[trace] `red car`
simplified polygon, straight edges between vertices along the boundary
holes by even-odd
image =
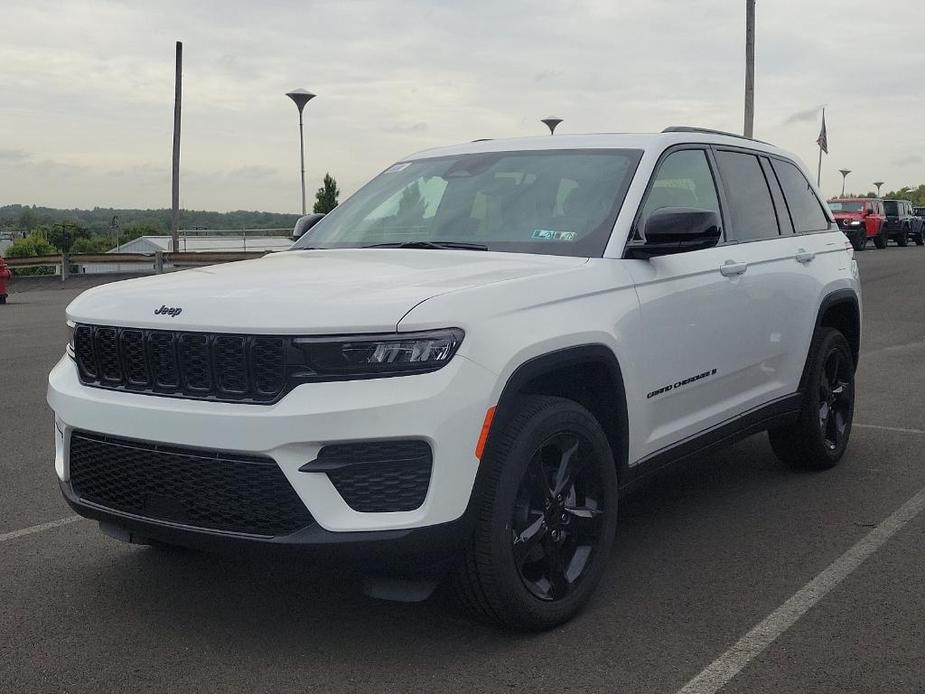
[[[886,227],[886,217],[884,211],[883,201],[879,199],[859,198],[838,198],[829,200],[828,204],[840,229],[847,236],[855,250],[863,250],[869,240],[873,240],[876,247],[881,249],[886,247],[888,238]]]

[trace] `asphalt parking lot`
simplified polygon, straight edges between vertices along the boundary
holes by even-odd
[[[451,691],[676,692],[707,669],[688,691],[713,691],[724,681],[710,665],[728,666],[724,692],[924,692],[925,682],[925,515],[907,505],[925,486],[925,247],[890,248],[859,253],[864,295],[864,331],[854,432],[842,465],[824,473],[796,473],[778,464],[763,434],[670,472],[623,502],[616,544],[606,577],[588,609],[570,625],[539,635],[512,635],[470,623],[437,599],[413,605],[372,601],[359,595],[353,576],[312,558],[277,560],[163,551],[124,545],[103,536],[91,521],[75,520],[59,494],[53,467],[52,418],[45,402],[45,375],[62,353],[66,335],[62,309],[79,289],[44,287],[16,294],[0,310],[0,692],[183,691],[323,691],[432,692]],[[768,617],[775,637],[763,651],[743,636]],[[830,566],[844,569],[835,582],[810,583]],[[888,535],[882,529],[897,510],[907,509]],[[779,612],[795,595],[803,601],[801,610]]]

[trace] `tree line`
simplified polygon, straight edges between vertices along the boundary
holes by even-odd
[[[862,194],[846,194],[845,197],[868,198],[875,198],[899,200],[907,200],[911,202],[915,205],[920,205],[925,206],[925,183],[915,187],[905,186],[897,190],[886,192],[878,196],[876,192],[872,191]]]
[[[89,209],[63,209],[15,204],[0,206],[0,232],[13,232],[16,238],[5,252],[10,258],[61,254],[102,253],[142,236],[161,236],[170,234],[171,209],[123,209],[96,207]],[[223,213],[211,211],[181,210],[181,227],[187,229],[242,229],[252,230],[276,228],[291,229],[300,216],[296,214],[241,210]],[[335,178],[327,173],[315,196],[314,212],[328,213],[338,205],[339,190]]]

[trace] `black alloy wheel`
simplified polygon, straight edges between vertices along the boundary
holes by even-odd
[[[769,438],[772,448],[779,459],[795,468],[824,469],[833,467],[840,461],[847,447],[853,419],[855,390],[853,353],[844,335],[838,329],[828,327],[818,329],[813,339],[804,377],[802,406],[798,418],[792,423],[769,430]]]
[[[578,432],[566,431],[551,436],[535,450],[519,487],[511,522],[511,539],[514,558],[518,573],[528,590],[540,600],[559,600],[575,589],[582,579],[601,538],[604,494],[602,481],[588,463],[591,447]]]
[[[850,363],[844,359],[839,348],[833,346],[826,356],[819,383],[819,427],[823,437],[825,446],[830,450],[837,450],[845,438],[851,415],[853,390],[853,369]]]
[[[447,584],[452,597],[475,619],[517,630],[546,630],[570,619],[583,608],[603,576],[616,531],[618,498],[617,467],[608,437],[597,418],[579,403],[562,397],[527,394],[508,403],[495,418],[480,465],[474,496],[476,520],[471,537]]]

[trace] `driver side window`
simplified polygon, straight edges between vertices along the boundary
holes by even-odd
[[[688,149],[673,152],[662,161],[643,207],[640,226],[644,226],[646,219],[654,212],[665,207],[685,207],[713,211],[720,215],[720,209],[714,180],[705,151],[698,149]]]

